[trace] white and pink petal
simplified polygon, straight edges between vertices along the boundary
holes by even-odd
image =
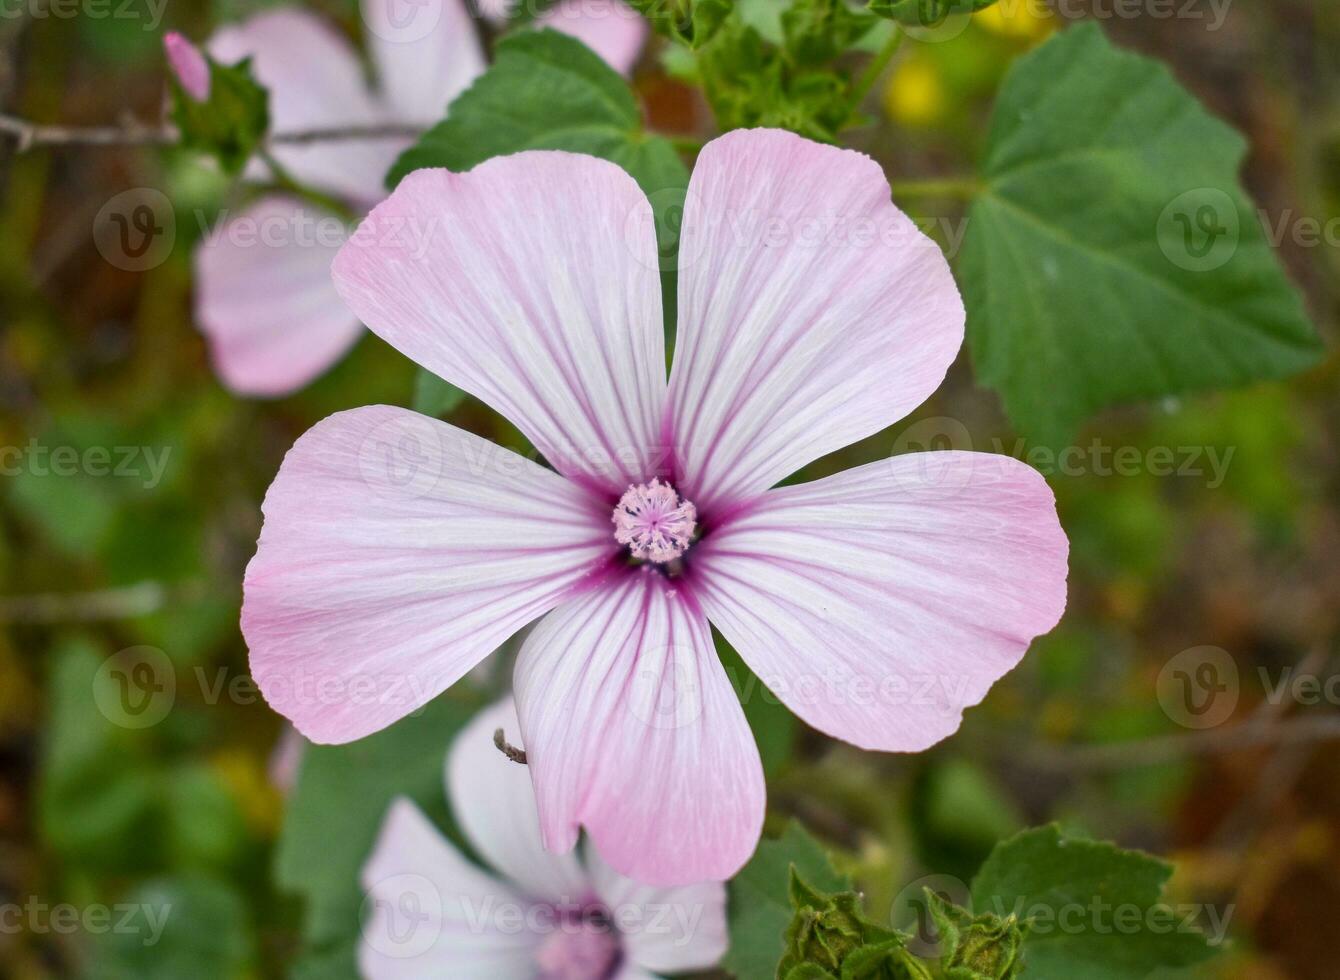
[[[445,117],[447,105],[482,73],[487,65],[479,35],[463,0],[429,0],[417,3],[401,0],[362,0],[360,5],[367,45],[377,72],[380,91],[389,112],[396,122],[432,125]]]
[[[650,886],[621,875],[606,863],[593,845],[586,846],[586,860],[596,892],[612,918],[620,927],[626,961],[630,967],[654,974],[674,974],[709,970],[716,966],[729,946],[727,923],[727,894],[725,885],[715,880],[669,888]]]
[[[693,554],[694,591],[711,620],[766,685],[810,726],[869,750],[921,751],[956,731],[965,708],[979,703],[994,682],[1019,663],[1033,639],[1056,625],[1066,605],[1068,543],[1058,521],[1052,493],[1039,473],[1014,459],[981,453],[939,452],[902,455],[811,483],[770,491],[747,512],[698,543]]]
[[[368,980],[415,980],[426,977],[448,977],[461,980],[533,980],[539,936],[520,926],[529,907],[526,898],[467,861],[409,799],[399,798],[389,808],[373,850],[361,872],[361,882],[367,894],[358,950],[359,973]]]
[[[760,757],[738,699],[716,654],[707,621],[688,595],[648,567],[561,606],[538,624],[524,645],[515,670],[515,693],[546,847],[560,852],[573,847],[583,826],[602,857],[620,874],[663,887],[730,878],[752,854],[760,833],[766,799]]]
[[[313,742],[345,742],[376,732],[440,694],[520,628],[561,603],[610,558],[608,516],[574,485],[541,466],[453,426],[396,407],[372,406],[336,414],[315,425],[291,448],[266,496],[261,540],[245,575],[242,630],[251,651],[251,671],[267,701]]]
[[[938,387],[963,341],[964,308],[943,253],[890,201],[890,188],[880,166],[861,153],[813,142],[780,130],[734,130],[706,145],[696,162],[686,200],[679,255],[677,342],[670,384],[669,425],[677,457],[676,486],[705,513],[727,509],[772,486],[807,463],[891,425],[921,403]]]
[[[551,28],[580,40],[619,73],[629,74],[637,62],[648,36],[649,28],[646,20],[621,0],[560,0],[536,17],[536,26]]]
[[[550,151],[533,151],[489,160],[466,174],[430,169],[410,173],[388,199],[376,207],[334,262],[334,283],[350,307],[374,332],[422,366],[485,401],[516,424],[557,470],[611,500],[655,469],[665,390],[664,344],[657,254],[648,200],[630,176],[615,164],[586,156]]]
[[[197,245],[193,257],[195,269],[194,319],[208,340],[212,363],[222,382],[235,393],[254,396],[282,396],[302,388],[337,362],[362,334],[361,326],[336,293],[330,277],[331,263],[347,236],[347,226],[339,216],[284,195],[267,195],[236,214],[225,215]]]
[[[585,902],[592,885],[575,851],[561,854],[547,851],[542,844],[534,792],[528,768],[507,758],[495,745],[494,733],[501,728],[510,744],[523,748],[515,706],[511,697],[479,712],[454,740],[447,762],[447,793],[463,833],[487,864],[515,884],[519,892],[559,907]]]

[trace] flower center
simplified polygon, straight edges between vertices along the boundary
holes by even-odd
[[[681,556],[689,547],[696,529],[697,512],[692,503],[682,499],[670,484],[654,479],[649,483],[631,486],[624,494],[612,514],[616,540],[629,548],[635,558],[657,563],[669,562]]]
[[[587,920],[568,921],[544,939],[535,954],[541,980],[602,980],[612,974],[620,955],[620,941],[610,925]]]

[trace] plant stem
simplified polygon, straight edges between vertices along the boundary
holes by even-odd
[[[907,34],[900,28],[895,28],[890,37],[870,62],[854,84],[848,106],[848,116],[854,115],[870,91],[878,81],[901,46]]]

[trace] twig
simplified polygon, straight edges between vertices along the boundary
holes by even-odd
[[[525,751],[509,744],[505,738],[505,734],[503,728],[497,728],[494,734],[494,745],[512,762],[523,765],[527,765],[527,756]]]
[[[129,586],[84,593],[54,593],[19,596],[0,596],[0,622],[35,624],[132,618],[157,612],[174,599],[191,599],[202,592],[202,585],[194,584],[172,589],[152,580]]]
[[[1218,753],[1266,745],[1296,744],[1340,739],[1340,714],[1327,714],[1280,721],[1269,719],[1263,721],[1253,720],[1232,727],[1180,735],[1154,737],[1108,744],[1067,747],[1038,746],[1023,751],[1022,762],[1037,768],[1066,772],[1090,769],[1121,769],[1163,764],[1188,756]]]
[[[901,27],[895,27],[890,37],[867,65],[864,71],[854,84],[848,102],[848,116],[855,114],[901,47],[907,34]]]
[[[176,128],[166,125],[151,125],[132,122],[123,126],[97,126],[85,127],[39,124],[11,115],[0,114],[0,132],[13,138],[16,152],[22,153],[35,148],[53,147],[132,146],[162,146],[175,144],[179,138]],[[330,127],[272,134],[267,141],[267,145],[306,145],[319,142],[360,141],[413,138],[421,134],[422,128],[404,122],[362,126]]]

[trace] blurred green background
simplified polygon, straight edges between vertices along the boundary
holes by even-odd
[[[239,401],[216,382],[190,317],[191,245],[237,191],[188,153],[122,147],[13,151],[4,144],[0,212],[0,546],[0,909],[0,976],[284,977],[311,933],[312,878],[296,890],[291,852],[280,885],[273,873],[290,784],[282,723],[253,692],[237,625],[242,571],[255,546],[263,493],[293,439],[327,413],[361,404],[411,402],[414,366],[369,334],[334,370],[297,396],[273,402]],[[907,885],[932,872],[967,878],[999,837],[1048,820],[1176,859],[1172,898],[1231,908],[1231,949],[1202,975],[1263,978],[1334,978],[1334,923],[1340,914],[1340,745],[1303,724],[1338,711],[1332,696],[1269,698],[1281,678],[1331,675],[1340,613],[1340,362],[1335,358],[1292,382],[1107,413],[1090,423],[1062,464],[1015,440],[994,395],[975,385],[964,357],[934,399],[903,424],[808,468],[805,478],[946,441],[1023,456],[1048,474],[1074,549],[1068,615],[967,719],[960,735],[921,757],[868,755],[811,733],[755,688],[748,705],[770,769],[770,827],[794,815],[830,847],[881,913]],[[1237,0],[1217,32],[1189,19],[1104,18],[1115,41],[1167,60],[1180,80],[1251,140],[1246,183],[1270,222],[1317,221],[1320,240],[1286,234],[1279,251],[1329,346],[1334,347],[1340,291],[1340,14],[1322,2]],[[164,96],[161,32],[176,28],[195,38],[260,6],[243,2],[112,0],[117,16],[61,15],[38,2],[7,5],[0,26],[0,95],[9,114],[79,126],[159,118]],[[1016,6],[982,13],[955,43],[907,46],[869,102],[870,125],[850,134],[894,179],[964,173],[982,145],[992,97],[1008,64],[1057,26]],[[90,231],[107,201],[130,188],[157,188],[171,201],[176,243],[157,265],[133,272],[104,260]],[[668,79],[652,49],[634,80],[654,126],[675,133],[710,136],[710,116],[694,92]],[[1224,651],[1238,671],[1228,712],[1214,728],[1178,707],[1178,669],[1198,678],[1207,646]],[[67,929],[52,909],[142,909],[171,903],[174,908],[158,942],[83,919]],[[125,679],[146,666],[173,683],[151,725],[125,701]],[[962,205],[915,212],[951,252],[962,231]],[[514,438],[488,409],[466,402],[451,421],[503,442]],[[311,4],[357,37],[359,19],[350,2]],[[1251,716],[1271,730],[1247,746],[1223,734]],[[449,694],[452,718],[485,698],[487,690]],[[332,866],[359,859],[327,839]],[[308,956],[307,976],[336,976]]]

